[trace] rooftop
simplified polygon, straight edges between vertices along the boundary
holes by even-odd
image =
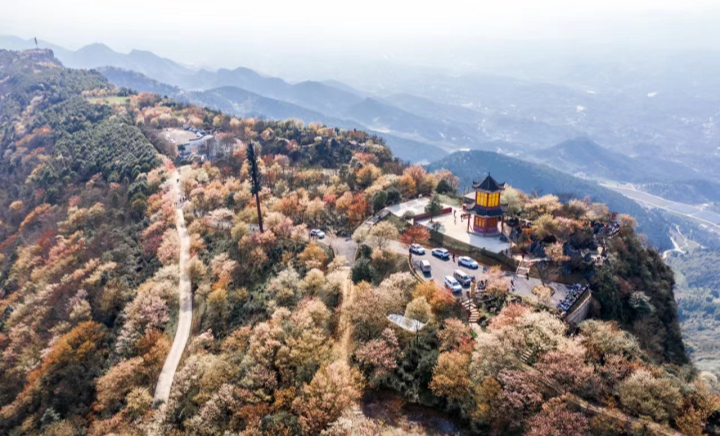
[[[498,183],[489,173],[486,178],[482,181],[478,183],[479,182],[473,182],[473,188],[476,190],[482,191],[490,193],[498,192],[504,190],[505,186],[505,183]]]

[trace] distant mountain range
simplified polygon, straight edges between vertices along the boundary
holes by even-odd
[[[450,76],[436,72],[429,73],[413,72],[399,77],[389,68],[386,86],[367,92],[335,80],[292,83],[245,68],[210,70],[190,68],[147,51],[134,50],[126,54],[119,53],[102,44],[91,44],[74,52],[40,40],[40,46],[50,48],[66,66],[78,68],[97,68],[116,85],[159,94],[245,116],[256,116],[276,119],[295,118],[308,122],[315,121],[344,128],[358,128],[381,135],[396,155],[411,162],[432,162],[460,149],[497,151],[531,161],[543,163],[565,172],[590,178],[605,179],[652,185],[655,190],[675,191],[667,182],[690,181],[695,185],[705,179],[720,184],[720,152],[709,149],[699,153],[688,144],[707,144],[719,130],[712,119],[700,118],[710,106],[710,100],[678,104],[688,115],[679,114],[668,95],[641,94],[629,85],[613,95],[611,84],[600,81],[601,73],[588,72],[597,90],[477,73]],[[34,47],[34,41],[10,36],[0,36],[0,47],[18,50]],[[687,90],[692,99],[701,98],[699,87]],[[680,88],[655,79],[654,86]],[[605,147],[590,141],[586,136],[599,140]],[[705,76],[693,74],[698,81]]]
[[[491,173],[493,178],[529,193],[535,192],[539,195],[554,194],[564,199],[589,197],[592,201],[605,203],[613,211],[630,214],[637,219],[640,232],[645,233],[653,244],[661,250],[673,247],[668,235],[668,225],[658,212],[644,209],[634,201],[620,194],[601,186],[594,182],[577,178],[544,165],[529,162],[492,152],[475,150],[466,152],[457,152],[426,166],[430,172],[446,168],[461,179],[461,189],[469,189],[473,181],[478,181],[484,174]]]
[[[143,74],[135,71],[105,66],[96,69],[102,74],[112,83],[118,88],[123,87],[141,92],[155,93],[161,95],[175,95],[181,92],[181,88],[166,84],[150,78]]]
[[[113,67],[141,73],[158,82],[188,91],[206,91],[219,88],[236,87],[257,95],[292,104],[315,112],[300,112],[297,117],[307,122],[330,118],[344,120],[346,125],[354,125],[381,133],[399,157],[412,161],[430,161],[458,149],[482,149],[494,141],[506,141],[509,150],[550,146],[564,139],[577,136],[579,132],[563,127],[556,127],[529,119],[521,119],[501,113],[494,114],[482,109],[440,103],[408,94],[376,96],[359,90],[338,81],[308,81],[292,84],[278,78],[265,76],[247,68],[221,69],[214,71],[192,69],[147,51],[134,50],[126,54],[119,53],[102,44],[94,44],[72,51],[41,41],[41,46],[53,49],[56,55],[66,66],[78,68]],[[0,47],[12,49],[34,48],[33,41],[10,36],[0,38]],[[393,144],[392,138],[401,138],[405,144],[413,144],[410,153],[405,153],[402,148]],[[156,85],[145,90],[166,90]],[[110,80],[120,81],[116,73]],[[276,117],[271,113],[263,113],[269,117]],[[325,118],[318,117],[315,113],[323,114]]]
[[[437,146],[373,130],[356,121],[333,117],[297,104],[264,96],[235,86],[225,86],[202,91],[184,91],[177,87],[160,83],[140,73],[113,67],[103,67],[98,69],[116,86],[129,88],[142,92],[153,92],[171,97],[179,101],[212,108],[244,117],[257,117],[273,119],[298,119],[308,122],[320,122],[330,126],[351,129],[361,129],[383,137],[396,156],[412,162],[430,162],[441,158],[448,154]],[[304,82],[309,84],[319,82]]]
[[[604,179],[636,183],[666,182],[692,178],[700,176],[693,170],[682,164],[670,161],[664,161],[656,157],[645,155],[634,157],[619,154],[611,151],[584,137],[568,140],[549,148],[535,151],[530,154],[531,159],[572,174],[581,175],[598,179]]]
[[[425,119],[373,99],[348,85],[335,81],[308,81],[292,84],[278,78],[268,77],[246,68],[207,70],[194,70],[147,51],[134,50],[127,54],[119,53],[102,44],[92,44],[74,51],[41,41],[40,46],[51,48],[58,59],[67,67],[99,69],[112,83],[145,92],[154,92],[175,97],[180,100],[215,108],[242,116],[258,116],[276,119],[295,118],[308,122],[320,122],[338,127],[363,129],[383,136],[395,154],[403,159],[415,162],[429,162],[448,154],[439,146],[433,143],[443,143],[442,133],[435,132],[453,128],[430,119]],[[17,50],[34,48],[34,41],[10,36],[0,36],[0,47]],[[377,116],[381,111],[385,117]]]

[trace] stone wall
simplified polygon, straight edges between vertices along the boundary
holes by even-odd
[[[588,290],[585,295],[582,296],[580,302],[576,304],[572,311],[567,314],[565,318],[567,322],[573,324],[577,325],[588,317],[590,307],[592,300],[592,293]]]

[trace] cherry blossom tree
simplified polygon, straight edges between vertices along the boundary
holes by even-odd
[[[437,334],[440,344],[440,351],[454,351],[459,350],[465,352],[470,352],[472,349],[472,339],[470,327],[462,322],[461,320],[454,318],[444,320],[443,328],[438,330]]]
[[[682,401],[682,396],[677,385],[670,380],[662,377],[657,377],[647,370],[639,368],[618,386],[618,392],[623,409],[631,414],[649,416],[657,422],[666,422],[677,417]]]
[[[554,292],[552,288],[546,285],[539,285],[532,288],[532,294],[536,296],[539,302],[543,304],[549,304],[552,296]]]
[[[552,215],[556,211],[561,208],[562,205],[557,196],[549,194],[542,197],[530,199],[524,206],[524,210],[528,217],[534,219],[546,214]]]
[[[470,359],[470,355],[457,351],[444,352],[439,355],[437,363],[433,371],[433,378],[429,385],[430,388],[435,395],[445,398],[448,401],[455,404],[459,404],[468,400],[472,390],[472,384],[468,370]]]
[[[552,399],[542,406],[542,410],[529,420],[527,426],[530,429],[525,433],[529,436],[588,436],[591,434],[588,420],[584,414],[571,410],[568,406],[567,402],[561,397]]]
[[[498,398],[498,408],[504,412],[503,415],[498,417],[501,423],[511,428],[516,427],[520,427],[526,418],[539,410],[543,400],[542,391],[533,377],[524,371],[520,370],[512,370],[502,369],[498,375],[498,381],[502,384],[503,388]]]
[[[301,426],[305,434],[317,434],[327,427],[329,423],[335,420],[360,397],[363,385],[362,377],[358,370],[349,366],[345,361],[339,360],[318,370],[311,382],[303,387],[301,393],[293,403],[293,408],[298,415]]]
[[[400,242],[404,244],[407,248],[412,244],[426,244],[430,237],[430,233],[426,226],[419,225],[415,225],[406,229],[405,229],[400,237]]]
[[[306,268],[310,269],[315,268],[323,268],[327,260],[327,255],[323,249],[317,244],[311,241],[303,251],[298,257],[298,260],[302,262]]]
[[[358,348],[355,353],[355,358],[363,365],[368,366],[371,370],[369,381],[371,385],[376,385],[386,376],[397,367],[397,360],[400,355],[400,350],[397,338],[393,330],[387,327],[382,333],[380,338],[369,341]]]
[[[381,221],[381,222],[373,226],[369,232],[368,237],[371,244],[379,250],[385,250],[389,242],[398,238],[399,234],[394,225],[387,221]]]
[[[430,305],[424,297],[420,297],[412,300],[407,306],[405,312],[405,317],[412,319],[417,320],[424,323],[428,321],[432,316],[432,311]]]

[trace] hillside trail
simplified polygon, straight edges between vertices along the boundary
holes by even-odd
[[[174,340],[159,377],[154,396],[154,404],[167,403],[175,374],[191,332],[192,318],[192,297],[190,276],[188,272],[188,263],[190,256],[190,239],[188,234],[180,200],[179,173],[177,169],[172,173],[170,181],[173,200],[176,206],[176,226],[180,243],[178,296],[179,304],[178,322]]]
[[[350,277],[350,268],[343,268],[343,271],[346,273],[342,291],[342,302],[340,308],[340,314],[338,322],[338,340],[335,345],[335,354],[338,359],[343,359],[350,364],[350,352],[353,329],[350,313],[353,304],[354,296],[354,287]]]
[[[675,227],[679,237],[683,238],[683,246],[680,246],[676,240],[670,235],[670,239],[673,245],[672,249],[665,250],[662,254],[662,259],[666,259],[670,253],[674,252],[678,252],[681,254],[685,254],[685,250],[688,250],[689,245],[686,237],[682,234],[678,225],[675,225]]]

